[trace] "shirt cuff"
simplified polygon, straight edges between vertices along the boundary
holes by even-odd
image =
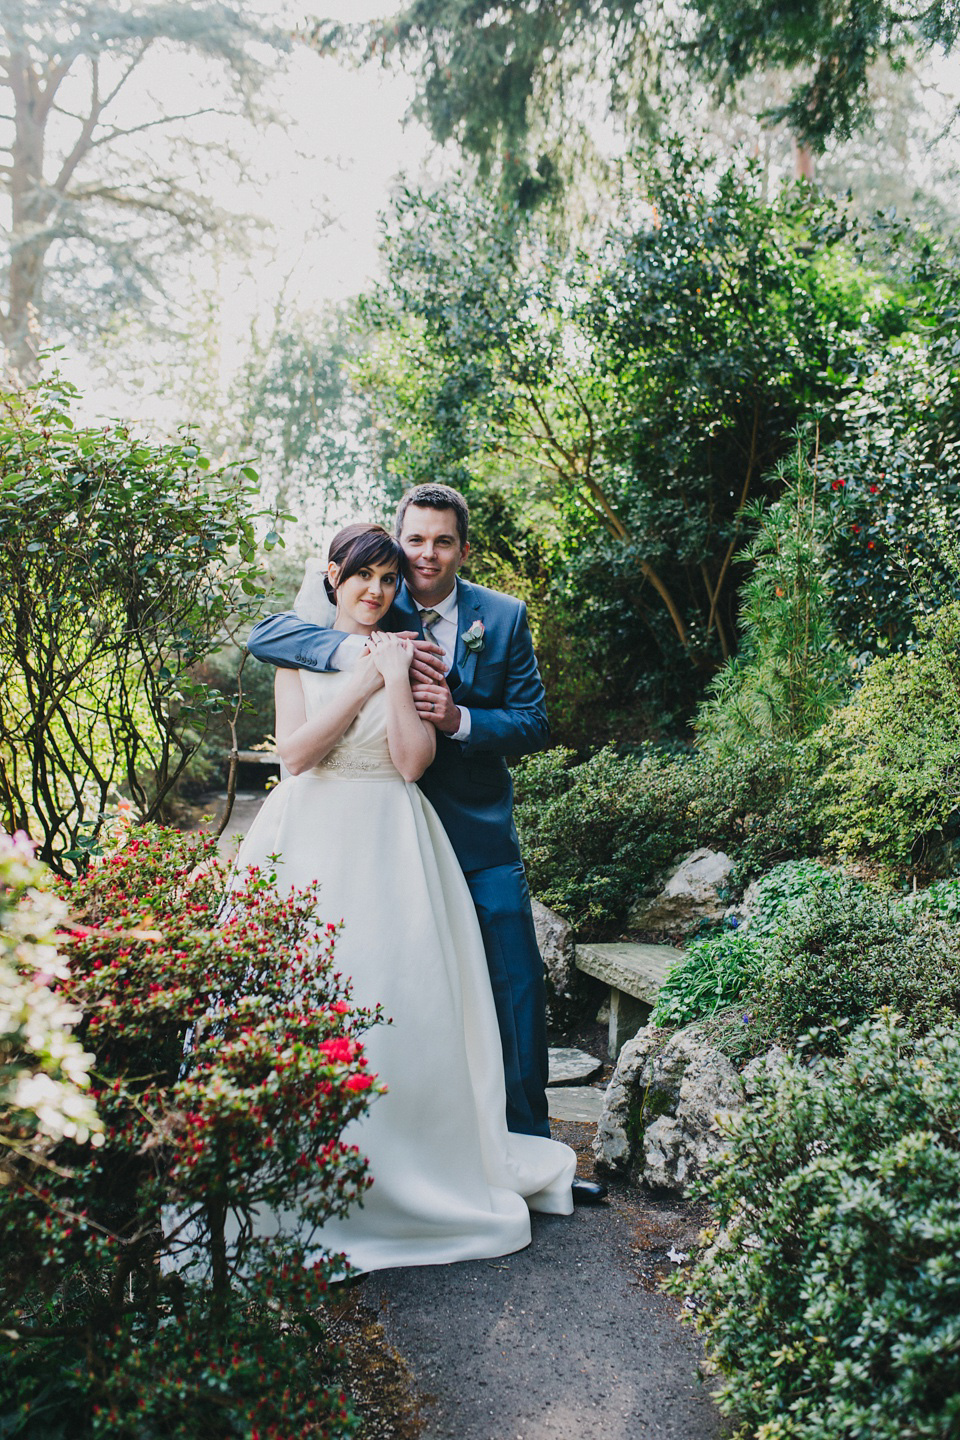
[[[457,731],[448,737],[457,741],[466,741],[470,736],[472,724],[470,711],[467,708],[460,706],[461,723]]]
[[[331,669],[339,671],[346,671],[353,668],[362,654],[367,642],[366,637],[359,635],[347,635],[332,653],[329,663]]]

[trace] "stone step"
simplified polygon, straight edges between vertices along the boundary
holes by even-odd
[[[581,972],[604,982],[610,987],[610,1009],[608,1052],[611,1059],[616,1060],[623,1045],[646,1023],[658,997],[659,991],[669,969],[683,959],[683,953],[673,946],[615,942],[611,943],[581,944],[576,947],[576,965]]]
[[[548,1086],[569,1086],[585,1084],[596,1076],[602,1068],[603,1061],[578,1048],[568,1047],[557,1047],[549,1049],[549,1071]]]
[[[551,1120],[585,1123],[597,1123],[603,1110],[605,1091],[586,1086],[549,1088],[547,1092],[548,1114]]]

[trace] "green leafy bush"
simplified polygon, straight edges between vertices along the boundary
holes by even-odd
[[[761,1082],[758,1095],[728,1126],[729,1148],[703,1187],[717,1221],[710,1248],[671,1284],[693,1301],[709,1359],[722,1375],[718,1402],[757,1440],[894,1440],[957,1435],[960,1422],[960,1030],[952,1026],[913,1040],[903,1024],[887,1014],[854,1030],[841,1057],[811,1067],[795,1057]]]
[[[94,1056],[91,1091],[104,1126],[104,1143],[97,1149],[70,1139],[6,1151],[0,1162],[0,1321],[7,1341],[0,1367],[0,1432],[7,1434],[157,1440],[264,1435],[317,1439],[355,1434],[356,1423],[332,1368],[333,1354],[317,1307],[344,1262],[322,1250],[323,1221],[346,1211],[368,1184],[363,1158],[340,1138],[344,1124],[362,1112],[374,1090],[358,1038],[378,1016],[350,1006],[344,981],[334,970],[335,927],[318,921],[314,891],[280,896],[271,878],[254,871],[229,887],[211,840],[136,830],[122,848],[92,865],[83,880],[62,887],[73,919],[64,936],[70,971],[58,984],[64,1001],[83,1014],[75,1036]],[[258,1209],[284,1217],[275,1234],[258,1234]]]
[[[632,901],[686,844],[697,827],[691,811],[697,771],[685,758],[670,758],[651,751],[637,758],[620,756],[609,746],[581,764],[571,766],[572,752],[556,749],[522,762],[514,770],[517,822],[533,892],[547,905],[592,934],[608,932],[622,922]]]
[[[841,883],[840,876],[812,860],[782,863],[757,882],[751,893],[750,917],[742,922],[735,916],[717,933],[692,940],[685,948],[683,959],[671,968],[661,989],[650,1022],[658,1026],[685,1026],[704,1019],[732,1005],[756,987],[766,973],[770,950],[770,935],[789,924],[790,919],[812,896],[837,889]]]
[[[662,987],[650,1019],[652,1024],[662,1027],[681,1027],[691,1024],[735,1003],[762,973],[764,966],[764,948],[750,932],[738,929],[722,931],[715,936],[693,939],[685,949],[683,960],[671,968]]]
[[[901,903],[904,910],[910,913],[923,913],[935,915],[954,924],[960,924],[960,876],[936,882],[924,889],[905,896]]]
[[[514,770],[517,822],[532,889],[542,901],[594,937],[623,928],[630,906],[682,852],[707,844],[733,851],[743,870],[807,852],[815,836],[806,813],[807,774],[796,747],[761,740],[753,749],[722,757],[647,749],[638,754],[619,755],[611,746],[578,764],[570,750],[559,748],[522,760]]]
[[[696,757],[696,797],[693,808],[697,818],[696,843],[713,845],[734,854],[741,876],[753,873],[778,862],[817,853],[820,837],[813,809],[812,774],[807,744],[758,738],[750,744],[717,756],[700,752]]]
[[[260,509],[255,470],[234,463],[215,469],[188,439],[172,444],[146,444],[122,426],[76,428],[69,412],[77,394],[69,385],[54,382],[23,393],[0,395],[0,823],[11,832],[21,828],[39,841],[39,857],[62,874],[84,866],[84,844],[121,792],[133,800],[141,819],[157,820],[167,797],[199,747],[211,719],[226,703],[217,688],[197,677],[196,666],[222,643],[224,630],[252,609],[261,588],[255,529]]]
[[[822,776],[818,786],[817,807],[827,845],[844,855],[866,854],[899,868],[921,859],[924,851],[939,841],[960,796],[957,767],[960,750],[960,667],[956,658],[960,635],[960,604],[952,604],[918,623],[918,646],[913,652],[873,661],[864,672],[862,686],[851,702],[836,713],[817,736]]]
[[[820,897],[837,894],[843,890],[844,879],[840,871],[828,867],[815,860],[803,859],[777,865],[755,882],[750,891],[749,931],[755,936],[768,936],[786,927],[796,914]]]
[[[699,738],[706,749],[722,758],[753,750],[763,740],[785,743],[800,741],[824,722],[849,687],[848,669],[831,620],[815,521],[818,498],[816,459],[808,463],[801,434],[795,455],[778,465],[777,476],[780,498],[767,508],[759,501],[744,513],[754,528],[754,536],[738,558],[754,567],[741,592],[740,624],[742,636],[739,653],[717,675],[696,719]]]
[[[759,1045],[764,1036],[792,1039],[812,1027],[860,1023],[887,1005],[898,1011],[912,1030],[919,1032],[960,1014],[960,935],[954,926],[932,915],[907,911],[895,898],[845,878],[784,913],[783,921],[769,939],[763,984],[749,1000]]]

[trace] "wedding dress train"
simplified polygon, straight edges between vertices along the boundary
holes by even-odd
[[[529,1209],[569,1214],[575,1157],[571,1149],[552,1140],[507,1132],[500,1039],[481,936],[469,890],[444,829],[415,784],[404,782],[390,760],[386,736],[386,698],[377,691],[324,762],[305,774],[286,779],[269,795],[239,852],[237,865],[270,868],[275,854],[280,889],[321,881],[319,913],[324,921],[344,921],[336,946],[336,966],[351,978],[355,1002],[363,1006],[381,1003],[392,1024],[374,1027],[364,1039],[370,1068],[389,1088],[343,1135],[368,1157],[374,1184],[346,1218],[325,1224],[321,1243],[362,1270],[441,1263],[506,1254],[530,1243]],[[308,718],[318,713],[348,678],[340,673],[300,672]]]

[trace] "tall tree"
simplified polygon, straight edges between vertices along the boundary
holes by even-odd
[[[421,78],[415,109],[441,143],[453,139],[486,170],[497,161],[510,188],[531,199],[548,184],[556,161],[550,149],[576,131],[585,83],[633,128],[653,125],[692,76],[707,81],[717,95],[729,97],[740,83],[764,69],[788,72],[784,101],[761,109],[768,121],[785,121],[808,162],[830,137],[849,138],[871,115],[876,63],[884,59],[897,67],[934,49],[950,53],[960,30],[960,0],[790,0],[774,5],[767,0],[690,0],[673,8],[642,0],[409,0],[386,20],[369,26],[317,23],[313,38],[320,49],[348,47],[367,57],[396,55],[415,64]]]
[[[364,371],[379,423],[394,439],[390,467],[407,483],[441,475],[469,491],[498,467],[525,495],[550,502],[568,550],[602,555],[601,570],[622,572],[632,611],[671,664],[680,656],[706,672],[735,648],[742,517],[749,500],[779,492],[768,473],[790,444],[792,429],[804,412],[833,404],[869,300],[867,283],[841,277],[850,266],[842,215],[803,192],[765,205],[755,195],[756,180],[733,169],[708,178],[699,163],[675,147],[646,176],[647,199],[624,195],[621,216],[592,257],[557,254],[495,198],[451,192],[402,198],[386,250],[387,282],[366,308],[383,339]]]
[[[346,49],[365,58],[395,56],[415,67],[421,78],[413,109],[441,144],[453,139],[484,175],[497,168],[507,188],[524,206],[554,185],[558,141],[568,146],[580,138],[590,99],[605,97],[609,109],[631,114],[638,123],[651,120],[673,23],[659,5],[628,0],[552,0],[534,5],[525,0],[411,0],[388,19],[375,25],[317,23],[312,40],[321,51]]]
[[[936,49],[949,54],[960,35],[960,0],[906,0],[790,0],[772,6],[768,0],[691,0],[701,22],[690,53],[693,60],[723,91],[762,68],[778,67],[794,72],[794,81],[787,101],[770,112],[772,119],[785,119],[799,140],[819,151],[830,137],[848,138],[872,116],[873,69],[882,58],[901,69],[911,57]]]
[[[54,321],[68,328],[86,328],[99,300],[108,305],[140,295],[154,276],[163,251],[223,222],[198,180],[199,154],[207,144],[222,160],[227,148],[219,135],[204,138],[196,123],[214,116],[254,117],[256,93],[268,69],[267,53],[283,50],[288,38],[249,9],[213,0],[133,0],[130,4],[77,0],[4,0],[0,52],[0,134],[8,162],[0,166],[0,182],[7,197],[9,220],[0,309],[0,332],[10,367],[28,377],[35,371],[38,348],[50,338]],[[212,62],[208,84],[183,106],[174,102],[184,80],[176,68],[151,67],[149,61],[164,54],[201,56]],[[157,131],[190,149],[184,164],[169,150],[166,169],[156,163]],[[149,98],[148,83],[167,90],[165,97]]]

